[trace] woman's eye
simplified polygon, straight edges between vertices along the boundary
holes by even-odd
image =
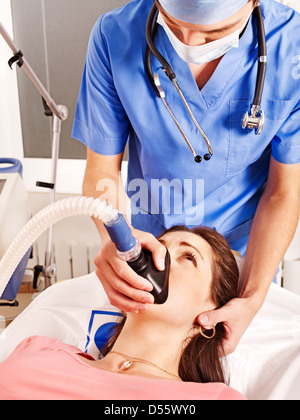
[[[197,267],[197,257],[192,253],[185,253],[184,256],[185,259],[192,262],[195,267]]]

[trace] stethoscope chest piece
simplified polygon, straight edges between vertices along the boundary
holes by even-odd
[[[255,133],[256,135],[260,135],[261,134],[265,124],[265,114],[263,110],[262,110],[257,113],[251,111],[251,115],[247,112],[243,115],[242,122],[242,128],[244,129],[248,128],[249,129],[255,129]]]

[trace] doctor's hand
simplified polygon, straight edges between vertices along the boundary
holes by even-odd
[[[226,305],[219,309],[201,314],[198,318],[199,324],[206,329],[210,329],[217,324],[222,323],[227,334],[224,342],[223,343],[225,354],[228,355],[234,352],[246,331],[252,322],[255,316],[263,304],[255,295],[250,297],[242,297],[231,300]]]
[[[104,288],[108,296],[110,303],[121,310],[127,312],[139,312],[147,309],[147,304],[154,304],[154,298],[150,293],[153,289],[152,283],[135,273],[126,262],[122,261],[117,254],[115,245],[108,237],[94,261],[96,268],[96,273]],[[166,252],[166,248],[151,234],[141,231],[133,229],[133,236],[138,239],[142,247],[152,252],[154,262],[157,269],[164,270]]]

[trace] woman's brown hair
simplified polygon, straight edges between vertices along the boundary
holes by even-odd
[[[186,340],[180,360],[178,372],[181,379],[186,382],[196,382],[200,383],[219,382],[226,383],[225,375],[223,365],[221,358],[225,355],[222,344],[227,335],[223,324],[216,325],[216,336],[211,340],[204,338],[201,334],[197,334]],[[185,226],[178,225],[166,230],[158,239],[171,232],[184,232],[196,234],[205,240],[211,246],[213,253],[212,282],[212,294],[213,300],[217,308],[221,307],[231,300],[237,297],[237,291],[239,272],[235,258],[226,240],[217,232],[211,228],[203,227],[196,227],[191,229]],[[113,329],[111,338],[101,352],[104,356],[111,350],[120,333],[126,321],[126,317]]]

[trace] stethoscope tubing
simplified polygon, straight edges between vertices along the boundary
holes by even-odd
[[[257,23],[258,39],[258,67],[257,80],[254,99],[252,104],[260,108],[261,104],[262,98],[265,80],[267,67],[267,50],[265,29],[263,19],[262,13],[260,5],[257,5],[253,12],[256,18]]]
[[[176,125],[194,156],[196,162],[199,162],[203,159],[197,155],[193,147],[187,137],[169,105],[165,98],[162,95],[155,82],[151,64],[151,53],[160,61],[166,74],[175,87],[182,100],[187,111],[190,117],[204,139],[210,154],[205,155],[205,159],[208,160],[212,157],[213,151],[208,138],[194,116],[188,104],[176,79],[176,75],[171,66],[158,50],[155,45],[154,41],[158,27],[157,18],[158,10],[155,4],[152,8],[147,21],[146,30],[147,47],[146,54],[146,71],[149,79],[158,97],[162,99],[165,106],[170,114]]]
[[[186,100],[176,79],[176,75],[172,67],[155,46],[154,42],[159,24],[157,22],[158,9],[154,3],[147,20],[146,29],[146,35],[147,45],[145,59],[145,66],[147,75],[152,86],[158,97],[162,99],[164,104],[193,154],[196,162],[201,162],[202,158],[198,156],[184,132],[165,98],[165,95],[159,81],[158,75],[153,75],[151,63],[151,53],[155,56],[161,64],[165,73],[176,89],[190,117],[202,136],[210,153],[204,156],[204,160],[209,160],[213,155],[211,144],[208,138],[194,116]],[[256,84],[254,98],[251,111],[251,116],[256,117],[260,110],[266,75],[267,63],[267,54],[266,37],[263,17],[260,5],[255,6],[254,13],[257,22],[258,40],[258,68]]]
[[[146,50],[146,71],[153,88],[156,93],[158,97],[160,97],[160,93],[155,85],[154,78],[152,70],[151,61],[151,53],[159,60],[163,67],[165,72],[170,80],[172,81],[176,76],[171,66],[162,55],[155,46],[154,41],[157,32],[158,26],[157,20],[158,10],[155,3],[151,10],[147,21],[146,30],[147,49]]]

